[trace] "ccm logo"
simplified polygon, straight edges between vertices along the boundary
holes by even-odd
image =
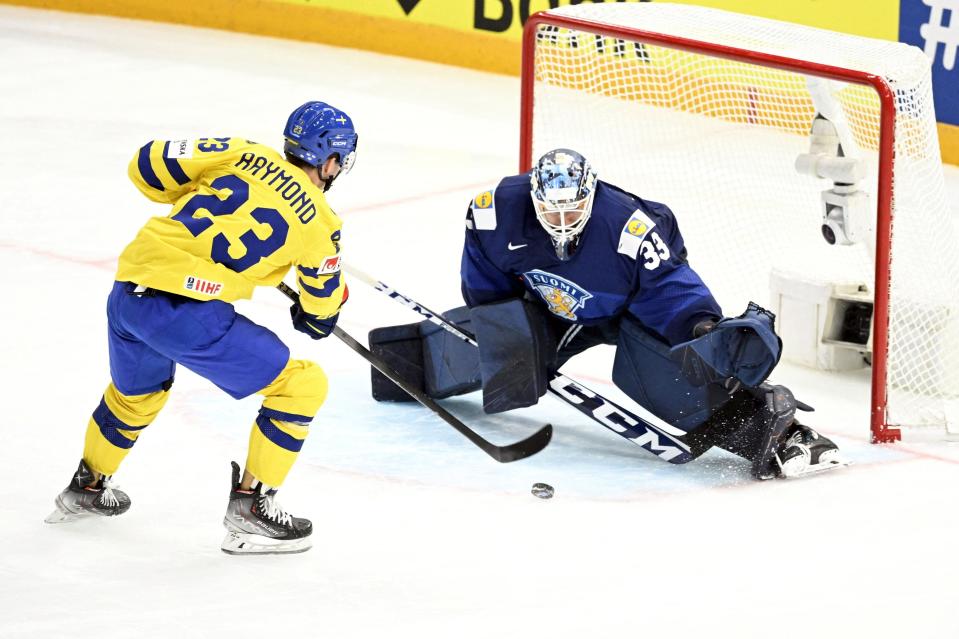
[[[583,406],[596,419],[608,428],[632,440],[640,446],[668,461],[686,452],[669,442],[663,443],[653,430],[644,426],[630,416],[617,411],[615,407],[587,389],[571,382],[564,385],[557,377],[550,381],[550,387],[572,402]]]

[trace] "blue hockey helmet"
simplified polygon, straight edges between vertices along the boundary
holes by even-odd
[[[323,102],[311,101],[300,106],[290,114],[284,130],[285,145],[284,152],[300,159],[313,167],[321,167],[331,155],[338,155],[342,174],[347,173],[352,168],[355,158],[358,137],[351,119],[346,113]]]
[[[538,221],[552,238],[558,256],[562,259],[568,259],[570,250],[576,237],[581,233],[590,216],[597,179],[597,175],[586,158],[578,152],[564,148],[550,150],[538,160],[531,173],[531,195]]]

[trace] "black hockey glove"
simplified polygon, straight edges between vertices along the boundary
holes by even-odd
[[[318,340],[328,336],[332,333],[338,319],[339,312],[328,318],[320,318],[315,315],[305,312],[298,302],[289,307],[294,328],[308,335],[313,339]]]
[[[349,288],[344,284],[343,296],[337,311],[337,313],[327,318],[319,318],[318,316],[305,312],[299,302],[299,298],[290,308],[290,312],[294,328],[308,335],[313,339],[318,340],[330,335],[335,327],[338,319],[339,311],[349,298]]]
[[[714,329],[720,318],[715,319],[711,318],[699,321],[692,329],[692,337],[695,339],[705,335]]]

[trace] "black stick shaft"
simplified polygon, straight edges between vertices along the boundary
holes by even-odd
[[[420,389],[412,385],[400,375],[385,361],[358,342],[354,338],[337,326],[333,330],[333,334],[421,404],[429,409],[497,461],[505,463],[522,459],[542,450],[549,443],[552,433],[552,426],[548,423],[528,438],[507,446],[498,446],[486,440],[438,404]],[[283,282],[276,287],[292,301],[298,302],[299,294]]]

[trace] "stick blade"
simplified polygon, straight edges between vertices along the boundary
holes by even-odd
[[[551,424],[546,424],[532,435],[518,442],[506,446],[496,447],[495,454],[492,454],[495,460],[502,463],[506,463],[526,458],[539,452],[545,448],[550,442],[552,437],[553,429]]]

